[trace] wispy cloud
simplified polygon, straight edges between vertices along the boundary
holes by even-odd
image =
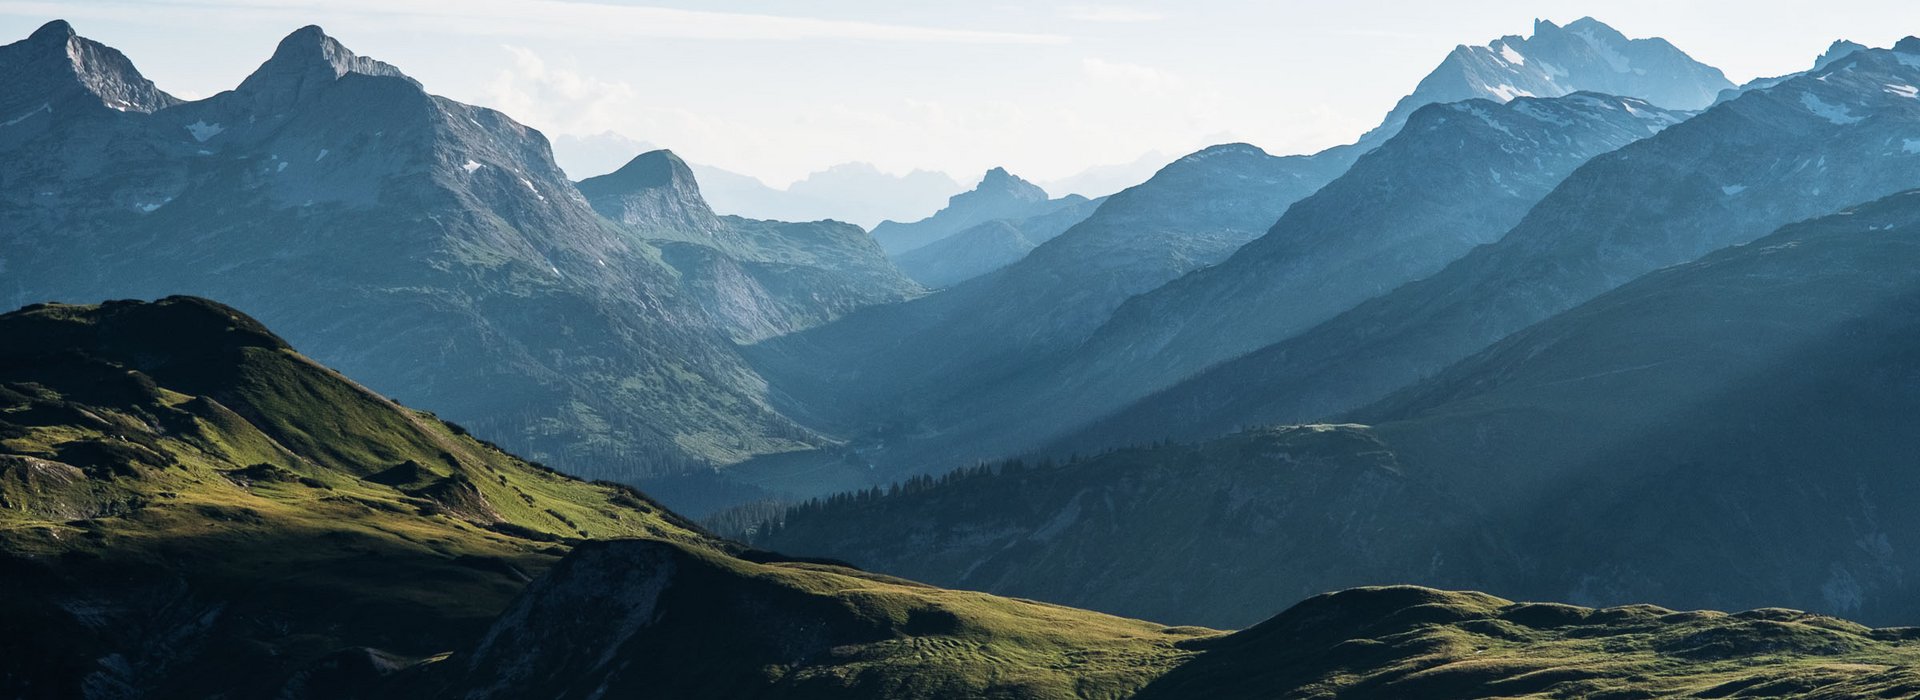
[[[1081,21],[1109,23],[1132,23],[1153,22],[1165,19],[1165,15],[1161,13],[1129,7],[1104,5],[1073,5],[1062,8],[1062,15],[1068,18]]]
[[[328,0],[105,0],[82,3],[0,0],[0,13],[45,18],[140,20],[169,24],[215,16],[228,19],[240,14],[299,22],[324,10],[329,16],[347,15],[392,26],[399,22],[427,31],[491,35],[533,35],[580,36],[587,27],[600,39],[644,38],[747,41],[862,40],[866,41],[994,44],[1062,44],[1069,40],[1062,35],[946,28],[779,15],[607,4],[574,0]]]
[[[1146,93],[1164,93],[1183,87],[1179,77],[1167,71],[1143,65],[1110,61],[1090,57],[1082,59],[1082,69],[1090,79],[1116,84]]]

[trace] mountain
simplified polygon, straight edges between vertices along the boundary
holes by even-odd
[[[356,55],[315,26],[286,36],[271,58],[233,90],[190,103],[155,96],[139,109],[87,108],[49,121],[18,141],[7,135],[0,166],[0,299],[22,304],[53,298],[149,298],[186,292],[217,297],[260,317],[317,357],[412,404],[431,407],[527,454],[602,476],[632,479],[734,463],[754,454],[814,448],[830,442],[773,410],[765,383],[739,356],[735,342],[821,322],[867,301],[897,300],[918,293],[846,225],[796,226],[718,218],[727,240],[687,243],[685,233],[655,228],[712,219],[689,182],[676,179],[657,203],[686,205],[656,219],[615,222],[602,216],[554,164],[544,137],[496,112],[433,96],[393,66]],[[45,75],[0,86],[0,103],[50,105],[96,86],[145,84],[119,55],[69,35],[65,23],[57,23],[3,49],[6,60]],[[93,78],[75,78],[71,61],[84,59]],[[35,116],[0,131],[27,128]],[[716,296],[738,307],[718,310]]]
[[[971,227],[994,220],[1019,219],[1039,214],[1057,207],[1044,190],[997,167],[988,171],[974,189],[954,195],[943,208],[926,218],[909,223],[883,221],[872,230],[873,236],[890,256],[896,256],[940,240]]]
[[[1715,104],[1735,98],[1747,91],[1775,86],[1787,80],[1807,74],[1803,71],[1781,76],[1756,78],[1735,88],[1723,90],[1717,99]],[[1817,71],[1842,58],[1855,52],[1869,48],[1861,44],[1846,40],[1835,40],[1823,54],[1816,58],[1810,70]]]
[[[1049,202],[1058,206],[1052,210],[1017,219],[997,219],[973,226],[926,245],[898,255],[893,259],[901,271],[922,285],[932,288],[949,287],[997,270],[1018,261],[1039,245],[1053,239],[1092,214],[1105,199],[1088,200],[1078,195],[1069,195]]]
[[[756,177],[695,162],[691,166],[706,197],[718,212],[753,219],[796,221],[844,221],[871,227],[886,219],[905,219],[922,216],[938,208],[942,200],[962,187],[944,174],[918,170],[903,176],[890,176],[865,163],[848,163],[817,172],[785,189],[771,187]],[[559,165],[578,179],[611,173],[642,153],[659,149],[656,145],[611,132],[588,136],[560,135],[553,139],[554,156]]]
[[[755,363],[793,403],[782,408],[838,430],[861,431],[881,423],[885,432],[941,431],[955,422],[933,413],[967,411],[961,395],[980,394],[1077,345],[1125,299],[1220,259],[1270,225],[1286,204],[1320,186],[1328,162],[1307,156],[1275,157],[1247,144],[1214,147],[1169,164],[1145,184],[1109,197],[1088,217],[1009,266],[914,301],[862,310],[833,323],[757,345],[751,350]],[[922,457],[948,464],[949,455],[907,457],[904,453],[890,462],[916,461]],[[811,485],[825,493],[841,487],[821,480]],[[969,442],[968,435],[946,432],[941,439]],[[759,479],[760,469],[738,472],[744,478]]]
[[[583,482],[514,458],[425,413],[404,408],[303,357],[255,320],[204,299],[36,306],[0,316],[0,447],[0,559],[10,585],[0,622],[36,632],[0,640],[0,693],[19,698],[219,697],[372,698],[600,697],[604,696],[936,698],[1252,698],[1314,693],[1467,698],[1519,692],[1665,694],[1888,696],[1912,683],[1911,629],[1880,630],[1789,610],[1683,613],[1642,605],[1598,610],[1404,586],[1358,589],[1313,597],[1242,633],[1167,626],[1035,602],[938,588],[822,561],[794,559],[708,537],[628,487]]]
[[[1489,506],[1544,559],[1542,589],[1569,600],[1644,599],[1733,604],[1757,599],[1873,620],[1909,620],[1920,614],[1904,571],[1920,563],[1920,547],[1897,535],[1914,525],[1905,497],[1920,487],[1908,465],[1919,444],[1904,427],[1920,410],[1906,378],[1920,370],[1914,309],[1920,298],[1920,192],[1910,191],[1780,230],[1761,239],[1661,270],[1513,335],[1421,384],[1358,413],[1410,461],[1448,468],[1447,480],[1470,492],[1497,488],[1503,497]],[[1735,568],[1765,574],[1703,584]]]
[[[1816,72],[1744,94],[1648,138],[1592,160],[1575,171],[1499,241],[1471,252],[1436,274],[1355,307],[1299,335],[1215,367],[1132,406],[1077,437],[1076,445],[1226,433],[1236,426],[1319,419],[1364,405],[1427,377],[1512,333],[1657,268],[1690,261],[1719,248],[1749,242],[1784,224],[1920,185],[1920,149],[1904,147],[1920,118],[1920,103],[1904,87],[1920,84],[1920,41],[1893,50],[1877,49],[1853,53]]]
[[[804,488],[808,496],[854,487],[853,479],[884,481],[908,473],[927,473],[1029,450],[1134,398],[1126,395],[1081,405],[1068,387],[1050,386],[1053,376],[1127,300],[1226,259],[1242,246],[1268,232],[1291,205],[1319,190],[1400,131],[1406,116],[1397,112],[1358,142],[1309,156],[1272,156],[1244,143],[1211,147],[1172,162],[1144,183],[1109,197],[1091,216],[1009,266],[912,302],[869,309],[824,326],[756,346],[749,356],[784,396],[783,410],[849,443],[817,454],[808,465],[795,466],[789,454],[736,473],[774,489]],[[1588,78],[1625,95],[1674,94],[1679,85],[1698,84],[1705,105],[1726,82],[1661,41],[1629,42],[1589,20],[1568,31],[1542,23],[1536,49],[1573,67],[1603,60],[1602,46],[1630,57],[1624,73],[1585,70],[1553,75],[1555,89],[1588,89]],[[1401,106],[1406,114],[1431,101],[1483,97],[1506,103],[1519,94],[1490,88],[1523,79],[1515,77],[1460,93],[1453,87],[1470,86],[1465,71],[1505,70],[1514,75],[1546,69],[1503,58],[1497,63],[1466,62],[1483,52],[1462,49],[1441,64]],[[771,472],[795,469],[836,477],[799,484]]]
[[[628,487],[582,482],[510,456],[427,413],[402,407],[309,360],[250,317],[210,301],[175,297],[152,303],[112,302],[96,306],[36,305],[0,317],[0,450],[0,565],[10,583],[0,613],[8,628],[35,632],[1,641],[0,694],[10,697],[264,697],[341,675],[328,668],[398,668],[470,642],[530,579],[554,565],[572,541],[586,537],[653,537],[703,549],[724,546]]]
[[[1367,425],[1257,429],[1197,444],[1128,449],[1063,465],[1009,465],[796,507],[754,542],[796,553],[832,556],[926,580],[1170,621],[1235,626],[1259,619],[1250,584],[1296,592],[1391,581],[1491,589],[1518,596],[1602,605],[1651,600],[1667,605],[1729,607],[1780,604],[1872,621],[1899,622],[1919,615],[1905,571],[1916,565],[1920,547],[1896,534],[1917,525],[1903,504],[1920,482],[1907,465],[1918,446],[1903,425],[1920,412],[1906,378],[1920,373],[1915,309],[1920,291],[1920,191],[1910,191],[1810,221],[1648,275],[1521,331],[1426,381],[1352,415]]]
[[[474,698],[545,696],[564,698],[657,695],[686,698],[1065,699],[1072,698],[1223,699],[1287,697],[1478,698],[1518,695],[1647,697],[1742,692],[1742,697],[1887,697],[1907,693],[1916,679],[1911,628],[1871,629],[1846,621],[1776,608],[1739,613],[1681,612],[1645,605],[1600,609],[1509,601],[1495,596],[1403,586],[1358,589],[1316,596],[1251,629],[1227,635],[1192,627],[1164,627],[1017,600],[927,588],[883,578],[748,564],[643,541],[583,545],[549,577],[530,587],[474,651],[437,665],[449,675],[465,673],[439,695]]]
[[[1591,158],[1645,138],[1688,117],[1636,99],[1577,93],[1563,98],[1519,98],[1503,104],[1480,99],[1425,107],[1411,115],[1404,130],[1358,161],[1346,174],[1289,208],[1267,232],[1218,265],[1201,269],[1127,300],[1097,332],[1046,377],[1046,402],[1075,406],[1084,415],[1103,415],[1215,364],[1288,338],[1371,298],[1432,274],[1480,245],[1495,242],[1570,173]]]
[[[664,260],[680,274],[681,284],[698,304],[735,342],[749,343],[814,326],[866,306],[903,300],[921,293],[919,287],[893,266],[868,234],[857,226],[833,221],[794,223],[716,216],[704,200],[692,169],[669,150],[642,153],[616,172],[578,182],[579,190],[597,212],[632,229],[632,233],[660,249]]]
[[[657,145],[610,131],[591,135],[560,134],[551,136],[551,146],[556,163],[575,181],[610,173],[622,167],[637,155],[660,149]]]
[[[40,27],[26,39],[0,48],[0,67],[8,71],[13,86],[0,98],[0,114],[6,115],[3,144],[10,145],[47,130],[58,120],[103,116],[106,111],[149,113],[179,103],[178,99],[156,88],[124,55],[114,49],[77,35],[69,23],[57,20]]]
[[[1545,20],[1536,20],[1531,37],[1505,36],[1484,46],[1458,46],[1406,97],[1396,104],[1380,126],[1361,139],[1361,143],[1376,143],[1390,137],[1422,105],[1485,98],[1506,102],[1516,97],[1559,97],[1583,91],[1643,99],[1665,109],[1698,110],[1712,105],[1720,91],[1733,86],[1718,69],[1697,62],[1663,38],[1629,39],[1608,25],[1587,16],[1562,27]]]

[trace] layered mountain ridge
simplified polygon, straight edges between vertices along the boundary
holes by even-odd
[[[52,298],[158,297],[182,292],[216,296],[263,318],[316,355],[414,404],[434,407],[497,439],[548,460],[627,480],[723,465],[757,454],[823,446],[831,441],[788,420],[769,405],[765,383],[737,356],[735,344],[823,322],[863,305],[918,295],[857,228],[840,224],[797,225],[712,217],[691,180],[679,179],[656,197],[663,218],[614,221],[600,215],[554,163],[544,136],[496,112],[433,96],[393,66],[354,54],[315,26],[290,33],[262,66],[234,89],[193,103],[155,98],[151,112],[99,110],[105,118],[58,118],[27,132],[35,117],[1,128],[0,222],[10,233],[0,244],[0,297],[21,304]],[[2,50],[7,62],[52,60],[70,53],[46,38],[71,32],[60,22]],[[59,85],[13,81],[0,91],[0,103],[39,103]],[[66,46],[98,46],[71,36]],[[692,227],[724,235],[690,236]]]
[[[1574,172],[1499,241],[1457,260],[1438,273],[1355,307],[1295,337],[1218,365],[1137,404],[1092,429],[1085,438],[1097,442],[1119,435],[1190,436],[1225,433],[1240,425],[1319,420],[1363,405],[1432,374],[1512,333],[1654,269],[1691,260],[1714,250],[1752,240],[1784,224],[1920,185],[1920,156],[1903,145],[1920,114],[1920,104],[1902,88],[1920,83],[1920,54],[1875,48],[1847,55],[1824,69],[1740,96],[1644,140],[1592,160]]]

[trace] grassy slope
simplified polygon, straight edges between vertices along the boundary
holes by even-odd
[[[1920,693],[1920,676],[1912,669],[1920,657],[1920,629],[1871,629],[1842,620],[1781,609],[1764,609],[1740,613],[1680,612],[1644,605],[1597,609],[1555,604],[1516,603],[1491,596],[1402,586],[1350,590],[1316,597],[1259,626],[1232,635],[1193,641],[1201,656],[1157,680],[1137,696],[1143,700],[1253,697],[1446,699],[1500,697],[1650,698],[1655,697],[1912,697]]]
[[[342,646],[374,646],[408,657],[456,649],[568,549],[565,542],[583,537],[651,537],[707,548],[717,544],[628,488],[582,482],[515,459],[426,414],[400,407],[307,360],[245,316],[208,302],[174,298],[151,305],[44,306],[0,317],[0,335],[14,340],[0,350],[0,541],[8,570],[39,595],[13,599],[9,615],[71,611],[50,621],[87,658],[117,651],[130,655],[124,670],[81,665],[73,671],[132,685],[198,693],[209,680],[193,672],[203,661],[219,673],[214,688],[268,683]],[[23,644],[23,651],[59,665],[72,657],[46,645]],[[28,678],[19,693],[62,694],[45,679]],[[180,652],[154,651],[154,641],[181,637]],[[75,601],[98,601],[109,609],[84,615]],[[181,610],[201,610],[207,617],[169,618]]]

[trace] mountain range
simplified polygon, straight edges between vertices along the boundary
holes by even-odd
[[[603,149],[597,174],[563,172],[546,137],[498,112],[453,101],[309,25],[292,33],[234,89],[193,101],[167,95],[120,53],[55,20],[0,53],[0,303],[0,434],[0,628],[0,698],[1071,698],[1906,697],[1920,694],[1920,634],[1915,619],[1920,366],[1920,37],[1881,49],[1839,40],[1805,71],[1736,85],[1662,39],[1630,39],[1591,18],[1454,50],[1370,132],[1319,154],[1274,155],[1248,144],[1220,144],[1171,160],[1108,197],[1058,196],[999,167],[886,222],[749,218],[709,201],[710,191],[753,187],[634,141]],[[898,208],[944,174],[892,177],[858,165],[810,179],[830,207]]]
[[[935,582],[1172,621],[1235,627],[1260,619],[1249,585],[1306,592],[1389,581],[1418,581],[1594,605],[1646,600],[1677,607],[1781,604],[1882,622],[1920,616],[1905,576],[1920,548],[1900,535],[1912,513],[1903,500],[1920,485],[1905,464],[1915,448],[1903,425],[1913,413],[1915,266],[1920,244],[1920,191],[1908,191],[1817,219],[1650,274],[1513,335],[1437,376],[1352,414],[1361,424],[1256,429],[1196,444],[1133,448],[1063,464],[1012,464],[915,482],[885,496],[831,499],[797,507],[754,539],[765,547],[839,558]]]
[[[1366,302],[1289,339],[1215,366],[1138,403],[1088,431],[1087,438],[1098,443],[1101,435],[1194,436],[1227,432],[1240,425],[1317,420],[1351,410],[1424,378],[1512,333],[1650,271],[1688,261],[1725,246],[1746,243],[1782,225],[1920,185],[1920,150],[1906,147],[1920,108],[1905,88],[1920,83],[1920,41],[1904,41],[1894,48],[1857,51],[1808,74],[1744,94],[1639,142],[1594,159],[1570,175],[1497,242],[1475,250],[1433,275]]]
[[[56,298],[102,299],[198,292],[247,308],[331,363],[410,402],[435,407],[506,444],[587,473],[628,479],[706,469],[761,453],[820,447],[832,442],[773,410],[765,383],[738,356],[735,344],[823,322],[865,304],[903,300],[919,293],[857,228],[840,223],[786,224],[713,216],[677,159],[656,155],[587,186],[598,199],[591,201],[554,165],[544,137],[498,113],[434,96],[392,66],[354,54],[315,26],[295,31],[236,89],[188,103],[155,90],[124,57],[56,22],[0,50],[0,65],[12,75],[0,103],[22,115],[0,128],[0,158],[3,296],[19,304]]]
[[[1143,184],[1109,197],[1086,219],[1005,268],[908,303],[873,307],[829,324],[757,345],[749,357],[786,397],[785,412],[849,440],[848,447],[822,451],[799,468],[794,454],[747,465],[736,475],[777,492],[824,494],[782,479],[780,473],[801,469],[829,491],[877,468],[881,474],[925,473],[1044,447],[1223,360],[1276,341],[1292,329],[1259,325],[1272,299],[1285,298],[1295,324],[1311,323],[1434,270],[1474,245],[1491,241],[1574,166],[1680,120],[1670,106],[1571,93],[1591,83],[1633,95],[1654,94],[1700,109],[1731,84],[1662,41],[1630,41],[1588,19],[1564,28],[1541,22],[1534,38],[1454,50],[1381,125],[1355,143],[1308,156],[1272,156],[1245,144],[1217,146],[1177,160]],[[1340,179],[1364,156],[1395,164],[1363,167],[1313,206],[1346,198],[1356,210],[1386,196],[1383,171],[1400,170],[1401,187],[1424,188],[1423,199],[1392,196],[1390,209],[1422,224],[1442,210],[1464,225],[1390,231],[1358,223],[1359,236],[1328,231],[1323,252],[1300,251],[1276,223],[1298,203]],[[1242,304],[1199,299],[1153,323],[1178,324],[1189,314],[1219,316],[1229,335],[1217,340],[1197,331],[1191,346],[1158,353],[1169,328],[1132,328],[1148,300],[1178,297],[1194,280],[1242,276],[1273,286],[1272,296]],[[1450,116],[1430,111],[1436,131],[1406,136],[1429,144],[1387,149],[1419,107],[1464,97],[1490,100]],[[1298,253],[1300,270],[1322,264],[1366,266],[1365,274],[1327,273],[1327,278],[1267,280],[1264,269]],[[1442,190],[1470,182],[1485,188],[1503,208],[1499,213],[1450,211],[1460,192]],[[1528,100],[1511,109],[1492,108],[1521,96],[1508,83],[1563,97],[1564,102]],[[1448,158],[1493,158],[1463,181]],[[1403,247],[1405,258],[1375,270],[1367,256]],[[1506,54],[1518,45],[1538,55],[1531,66]],[[1321,299],[1320,280],[1338,276],[1343,287]],[[1131,436],[1153,436],[1158,428],[1126,423]],[[1222,264],[1256,238],[1245,262]],[[1504,157],[1477,146],[1490,138],[1510,155]],[[1102,430],[1084,442],[1115,445]]]
[[[890,175],[867,163],[842,163],[809,175],[783,188],[776,188],[751,175],[699,163],[691,164],[707,200],[720,212],[749,218],[792,221],[837,220],[869,228],[887,219],[910,220],[935,211],[946,198],[964,188],[946,174],[918,169],[903,175]],[[595,177],[613,172],[637,155],[659,149],[657,145],[607,131],[593,136],[559,135],[552,140],[556,162],[575,178]]]

